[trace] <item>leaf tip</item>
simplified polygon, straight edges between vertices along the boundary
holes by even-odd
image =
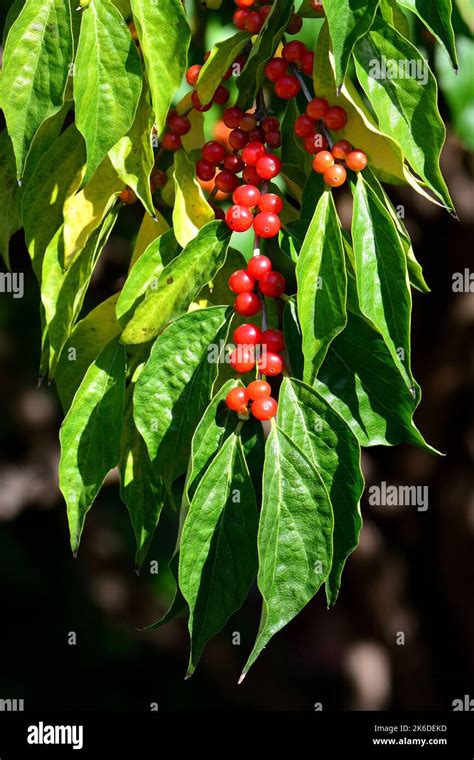
[[[341,84],[336,87],[336,97],[339,97],[341,93],[343,84]]]
[[[190,669],[189,668],[186,674],[184,679],[185,681],[190,679],[193,674],[194,671]]]
[[[238,685],[241,685],[246,677],[247,673],[248,672],[243,672],[239,678],[238,681]]]

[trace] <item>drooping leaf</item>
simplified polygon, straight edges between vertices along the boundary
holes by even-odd
[[[103,346],[109,343],[112,339],[120,334],[120,326],[116,317],[115,310],[118,297],[118,292],[101,303],[75,325],[61,353],[55,374],[55,382],[62,405],[65,412],[69,409],[75,394],[84,377],[89,366],[96,360]]]
[[[263,607],[259,633],[251,654],[243,670],[242,679],[271,638],[298,614],[313,597],[328,576],[331,568],[333,552],[332,538],[334,525],[332,508],[327,490],[315,467],[293,440],[274,424],[267,442],[263,481],[263,495],[258,538],[259,559],[258,586],[263,598]]]
[[[176,91],[181,84],[187,61],[187,55],[190,39],[190,30],[180,0],[161,0],[155,3],[148,0],[132,0],[131,5],[141,49],[143,54],[151,91],[155,119],[158,135],[161,135],[165,125],[166,118]]]
[[[346,323],[346,304],[347,282],[340,226],[331,191],[326,191],[320,200],[302,245],[296,269],[298,288],[297,306],[303,341],[302,348],[305,359],[304,378],[308,383],[312,383],[332,341],[343,329]]]
[[[341,583],[341,576],[347,557],[357,546],[362,522],[359,503],[364,489],[364,481],[360,466],[360,447],[356,438],[346,423],[314,389],[294,379],[285,378],[279,395],[278,425],[308,457],[318,471],[327,489],[334,514],[333,557],[331,570],[326,583],[326,591],[329,607],[335,603]]]
[[[200,72],[199,78],[196,89],[201,103],[206,104],[210,102],[217,88],[221,83],[225,74],[231,67],[237,57],[250,39],[250,35],[244,31],[239,31],[231,37],[217,43],[211,51],[211,54]]]
[[[438,111],[436,81],[421,53],[407,40],[381,18],[376,18],[370,32],[354,48],[357,76],[378,118],[380,129],[399,143],[414,171],[422,178],[437,197],[452,211],[453,205],[439,167],[439,158],[445,137],[445,128]],[[407,66],[413,67],[407,72]]]
[[[11,140],[6,130],[3,130],[0,134],[0,182],[3,190],[4,196],[0,209],[0,253],[8,269],[10,269],[9,245],[11,237],[22,227],[21,212],[20,189],[16,176],[16,165]]]
[[[16,158],[17,177],[21,179],[29,150],[34,137],[42,123],[62,108],[70,64],[73,59],[73,43],[70,8],[69,3],[62,0],[27,0],[8,33],[3,59],[3,67],[1,83],[1,102]]]
[[[84,137],[87,148],[87,164],[86,181],[91,177],[110,149],[128,132],[132,125],[142,89],[141,64],[136,47],[122,16],[110,0],[91,0],[90,4],[84,9],[75,64],[74,91],[77,127]]]
[[[231,231],[221,222],[212,222],[204,228],[194,240],[175,258],[165,267],[159,276],[155,288],[147,290],[145,297],[124,329],[122,340],[125,344],[136,344],[148,342],[158,335],[171,318],[186,310],[204,285],[211,280],[224,262]]]
[[[232,434],[224,443],[202,478],[197,488],[184,524],[180,547],[179,578],[180,588],[189,605],[190,611],[189,628],[191,639],[191,652],[187,675],[193,672],[208,640],[222,629],[227,620],[242,604],[256,575],[257,567],[257,533],[258,521],[257,506],[239,435]]]
[[[164,615],[157,621],[149,625],[144,628],[144,631],[155,630],[160,628],[179,615],[188,607],[186,600],[182,594],[178,584],[179,560],[179,548],[177,548],[169,563],[169,569],[175,581],[175,593],[170,605]]]
[[[146,442],[150,457],[168,487],[178,477],[186,472],[192,437],[195,429],[211,398],[213,384],[218,370],[219,348],[214,359],[210,352],[220,346],[220,341],[224,340],[228,327],[228,316],[224,307],[213,307],[188,313],[172,322],[154,343],[148,362],[137,380],[134,396],[134,417],[136,425]]]
[[[340,0],[336,3],[331,0],[325,0],[324,7],[328,23],[334,56],[336,83],[338,87],[343,83],[352,51],[356,42],[368,32],[372,24],[380,0]]]
[[[125,350],[115,339],[106,346],[87,372],[60,430],[61,456],[59,467],[59,484],[67,505],[72,551],[77,553],[86,515],[93,503],[108,472],[118,463],[125,387]]]
[[[399,4],[417,15],[439,42],[444,45],[450,57],[453,68],[457,71],[458,65],[456,50],[456,43],[451,19],[452,13],[452,0],[398,0]]]
[[[176,237],[181,246],[185,247],[194,239],[201,228],[215,218],[214,212],[206,200],[200,186],[195,177],[195,164],[185,152],[181,150],[175,154],[175,167],[174,176],[176,196],[173,211],[173,223]]]

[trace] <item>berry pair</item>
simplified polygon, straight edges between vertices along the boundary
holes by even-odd
[[[260,190],[254,185],[247,184],[237,188],[233,195],[234,205],[229,208],[225,216],[226,222],[229,228],[237,232],[243,232],[253,227],[256,235],[265,238],[277,236],[281,228],[281,222],[278,215],[283,207],[283,201],[277,194],[267,193],[261,194]],[[259,212],[254,216],[252,209],[258,206]]]
[[[282,274],[273,270],[271,261],[268,257],[260,255],[250,258],[247,270],[237,270],[230,277],[228,283],[231,290],[238,295],[234,303],[235,311],[244,316],[254,316],[260,311],[261,303],[258,293],[253,292],[258,283],[259,292],[264,296],[276,298],[285,293],[286,281]]]
[[[345,167],[341,164],[336,162],[337,159],[344,160],[347,167],[355,171],[360,171],[364,169],[367,164],[367,156],[362,150],[353,150],[351,144],[347,141],[343,140],[334,144],[332,151],[324,150],[317,153],[313,160],[313,169],[318,173],[323,174],[326,183],[334,187],[338,187],[344,183],[347,175]]]
[[[276,400],[271,397],[271,386],[266,382],[261,380],[257,380],[250,383],[247,388],[239,387],[233,389],[226,395],[226,403],[229,409],[246,416],[248,413],[248,406],[250,406],[250,411],[255,418],[262,421],[271,419],[276,415],[278,407]]]

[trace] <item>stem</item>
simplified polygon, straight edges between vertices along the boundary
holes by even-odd
[[[314,99],[313,98],[300,72],[294,67],[292,67],[292,72],[297,79],[300,83],[303,92],[308,102]],[[317,122],[319,132],[323,134],[326,138],[328,142],[330,150],[333,148],[334,142],[330,133],[326,128],[321,120]]]
[[[208,203],[212,203],[212,202],[216,196],[218,191],[218,188],[215,186],[211,192],[208,198]]]

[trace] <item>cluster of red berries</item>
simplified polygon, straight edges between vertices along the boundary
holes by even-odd
[[[272,8],[272,3],[262,4],[255,1],[257,0],[235,0],[235,3],[238,7],[233,16],[233,22],[237,29],[248,31],[251,35],[259,34]],[[291,17],[286,30],[288,34],[296,34],[301,30],[303,22],[302,18],[297,13],[293,13]]]
[[[254,380],[246,388],[242,387],[233,388],[226,396],[226,403],[229,409],[236,412],[242,416],[247,417],[250,405],[250,410],[254,417],[261,421],[272,419],[277,414],[278,406],[277,401],[271,397],[271,387],[265,380]]]
[[[238,232],[244,232],[252,226],[257,236],[264,238],[270,238],[278,235],[281,228],[281,221],[278,215],[283,207],[283,201],[279,195],[272,193],[263,193],[254,185],[242,185],[236,189],[233,195],[234,204],[226,212],[225,219],[229,228]],[[254,217],[253,210],[257,205],[259,210]]]
[[[295,68],[300,69],[307,75],[312,76],[314,64],[314,53],[308,50],[305,44],[297,39],[284,45],[282,52],[282,57],[276,57],[271,59],[266,65],[264,71],[266,78],[274,84],[275,93],[281,98],[288,100],[297,96],[301,90],[301,84],[297,76],[292,72]]]
[[[277,298],[285,292],[286,282],[282,274],[273,270],[271,260],[262,254],[251,258],[246,270],[237,270],[230,277],[228,283],[231,290],[237,294],[234,304],[235,311],[244,316],[254,316],[260,311],[261,303],[259,296],[254,290],[258,281],[258,287],[262,296]]]

